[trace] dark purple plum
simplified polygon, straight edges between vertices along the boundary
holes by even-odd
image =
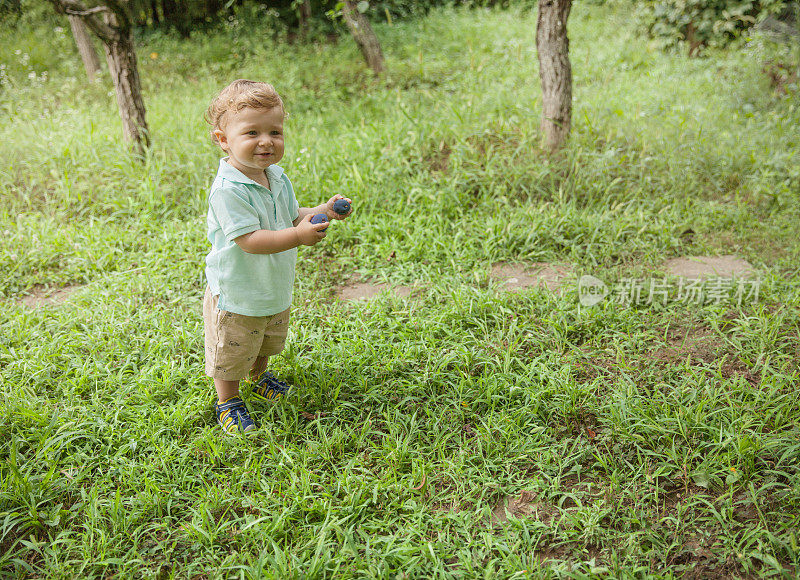
[[[313,216],[311,220],[310,220],[312,224],[314,224],[325,223],[329,221],[327,215],[322,213]],[[325,228],[319,231],[327,231],[327,228]]]
[[[334,202],[333,206],[333,210],[338,214],[343,215],[348,214],[351,208],[351,204],[347,200],[343,199],[339,199]]]

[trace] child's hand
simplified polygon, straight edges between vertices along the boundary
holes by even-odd
[[[337,194],[325,203],[325,212],[329,219],[336,219],[340,220],[345,219],[351,215],[353,211],[352,205],[349,212],[345,214],[340,214],[334,211],[333,207],[335,202],[340,199],[343,199],[352,204],[352,200],[341,195]]]
[[[325,222],[317,224],[312,224],[311,221],[313,214],[308,214],[300,221],[296,227],[297,235],[302,245],[313,246],[326,237],[327,233],[320,230],[327,228],[329,224]]]

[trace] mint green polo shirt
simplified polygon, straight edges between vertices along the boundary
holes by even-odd
[[[277,230],[293,227],[293,221],[299,216],[299,206],[290,181],[279,166],[271,165],[266,170],[270,188],[266,188],[247,177],[228,163],[225,157],[220,163],[218,172],[210,190],[207,222],[208,232],[207,237],[213,247],[206,258],[206,275],[212,295],[219,295],[218,309],[250,316],[270,316],[290,308],[297,252],[296,248],[273,254],[253,254],[243,251],[233,240],[240,236],[260,229]]]

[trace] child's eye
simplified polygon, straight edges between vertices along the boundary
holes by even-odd
[[[252,130],[247,132],[247,135],[253,136],[257,135],[257,132],[254,130]]]
[[[281,134],[281,132],[279,131],[272,131],[271,134],[275,136],[280,136]]]

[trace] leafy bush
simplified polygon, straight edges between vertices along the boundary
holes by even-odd
[[[785,4],[785,0],[646,0],[640,3],[637,15],[640,25],[664,48],[686,45],[690,54],[696,54],[706,47],[718,47],[726,45],[755,23],[760,15],[777,11]]]

